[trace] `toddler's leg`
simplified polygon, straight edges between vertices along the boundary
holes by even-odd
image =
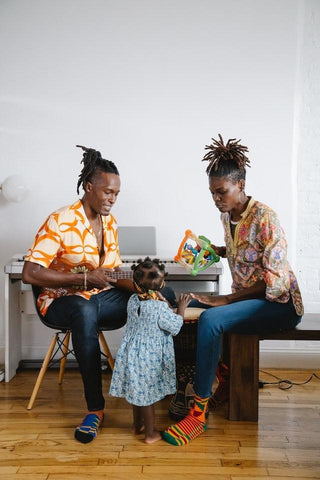
[[[154,412],[154,405],[148,405],[150,406],[145,406],[141,407],[143,419],[144,420],[145,436],[145,443],[150,444],[154,443],[162,438],[160,432],[156,430],[155,431],[154,424],[155,417]]]
[[[133,415],[133,422],[134,432],[136,435],[140,434],[144,432],[144,426],[142,414],[142,407],[132,405]]]

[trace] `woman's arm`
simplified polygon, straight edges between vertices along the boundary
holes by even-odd
[[[265,298],[266,285],[264,281],[261,280],[251,287],[245,289],[239,290],[237,292],[226,295],[216,295],[218,296],[210,295],[205,295],[191,294],[191,297],[195,299],[204,304],[212,306],[220,306],[225,305],[244,300],[256,298]]]

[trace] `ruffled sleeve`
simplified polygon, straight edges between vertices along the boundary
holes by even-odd
[[[162,304],[158,322],[159,328],[165,331],[174,336],[178,334],[182,326],[183,322],[181,315],[175,314],[169,307],[165,302],[161,302]]]

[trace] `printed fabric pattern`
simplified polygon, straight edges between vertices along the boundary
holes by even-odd
[[[225,234],[226,254],[233,279],[232,292],[253,286],[258,280],[264,280],[266,284],[266,299],[273,302],[287,303],[291,295],[297,315],[303,315],[303,307],[302,298],[296,278],[287,259],[287,244],[284,232],[280,224],[276,213],[266,205],[251,198],[247,208],[242,214],[242,218],[237,225],[233,239],[231,234],[229,213],[220,214]]]
[[[174,313],[164,301],[152,300],[141,301],[137,294],[133,294],[129,300],[127,309],[128,315],[125,333],[116,356],[115,366],[110,387],[110,396],[123,397],[131,404],[138,406],[145,406],[153,404],[167,395],[175,393],[176,389],[176,374],[174,348],[172,336],[178,333],[183,323],[182,317]]]
[[[40,228],[36,236],[32,247],[28,250],[25,260],[56,271],[69,272],[75,268],[91,271],[99,267],[114,268],[122,264],[119,253],[117,229],[116,221],[112,215],[102,216],[104,241],[104,255],[100,258],[96,237],[83,209],[82,202],[79,200],[71,206],[64,207],[51,214]],[[44,288],[38,298],[38,306],[42,315],[46,314],[48,308],[54,299],[64,295],[78,295],[88,300],[92,295],[103,291],[95,288],[85,292],[77,287],[62,287],[60,288]],[[109,290],[112,286],[108,286],[102,290]]]

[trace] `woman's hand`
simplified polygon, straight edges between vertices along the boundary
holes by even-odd
[[[190,295],[193,299],[197,300],[202,303],[213,307],[226,305],[230,302],[227,295],[218,295],[218,296],[202,294],[197,294],[191,293]]]
[[[218,256],[222,257],[223,259],[226,255],[226,248],[225,246],[219,247],[212,244],[211,245],[211,246]]]

